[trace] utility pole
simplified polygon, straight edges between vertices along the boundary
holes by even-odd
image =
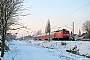
[[[73,37],[74,35],[74,21],[73,23]]]
[[[74,35],[74,21],[73,24],[73,40],[75,40]]]
[[[71,33],[72,40],[76,40],[74,38],[74,21],[72,27],[72,28],[69,27],[65,25],[68,29],[69,28],[72,30]]]
[[[74,35],[74,21],[71,29],[70,27],[69,27],[65,25],[66,27],[72,30],[72,34]]]

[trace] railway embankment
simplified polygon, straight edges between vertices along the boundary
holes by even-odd
[[[82,56],[90,58],[90,51],[89,53],[90,49],[90,41],[49,41],[51,42],[47,41],[37,41],[39,40],[35,41],[31,40],[33,41],[28,41],[31,43],[45,48],[52,49],[65,49],[67,53],[68,52],[71,53]]]

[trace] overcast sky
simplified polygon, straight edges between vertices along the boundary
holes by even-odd
[[[90,20],[90,0],[25,0],[24,7],[28,7],[28,11],[24,11],[24,13],[29,13],[30,15],[25,17],[21,17],[22,20],[19,22],[21,22],[25,25],[29,27],[27,28],[32,28],[31,30],[33,31],[42,30],[42,32],[44,32],[46,23],[48,19],[49,19],[51,23],[51,27],[56,27],[52,29],[53,30],[51,31],[56,30],[59,28],[57,27],[62,27],[59,29],[65,28],[71,31],[71,30],[70,28],[72,28],[72,23],[75,22],[75,33],[78,33],[80,28],[81,29],[82,29],[82,25],[86,20]],[[23,35],[28,32],[19,32],[22,33]],[[69,28],[67,28],[66,26],[71,27]],[[30,30],[29,32],[31,32]]]

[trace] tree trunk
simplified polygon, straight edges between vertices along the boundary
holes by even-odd
[[[5,41],[5,37],[4,33],[5,31],[3,27],[2,35],[2,39],[1,50],[1,57],[5,56],[4,55],[4,51]]]
[[[2,41],[1,46],[1,57],[5,56],[4,55],[4,48],[5,42],[4,44],[5,40],[4,36],[5,37],[4,35],[4,30],[5,32],[4,27],[4,20],[5,19],[1,18],[1,23],[2,27],[1,30],[2,28],[1,33],[2,38],[1,43]],[[4,12],[3,14],[4,11],[2,5],[4,4],[1,4],[1,17],[4,17]]]
[[[6,18],[2,19],[2,38],[1,51],[1,57],[5,56],[4,55],[5,48],[4,50],[5,46],[6,33],[7,24],[6,13],[6,7],[4,10],[4,14],[2,15]]]
[[[1,57],[5,56],[4,55],[4,51],[5,41],[5,31],[4,20],[2,20],[2,26],[3,24],[2,29],[2,38],[1,49]]]
[[[88,32],[88,38],[90,38],[90,32]]]

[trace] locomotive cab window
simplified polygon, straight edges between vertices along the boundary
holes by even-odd
[[[69,31],[65,31],[62,33],[66,34],[69,34]]]

